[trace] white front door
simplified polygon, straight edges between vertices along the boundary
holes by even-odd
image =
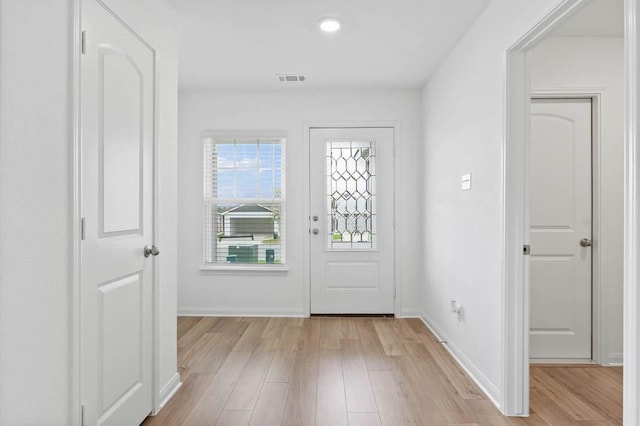
[[[590,99],[538,99],[532,101],[531,111],[530,184],[530,357],[553,359],[591,359],[592,250],[590,243],[592,236],[592,108]]]
[[[394,314],[394,128],[311,128],[310,133],[310,236],[311,314]]]
[[[154,234],[153,225],[154,76],[154,52],[120,20],[95,0],[83,0],[82,5],[82,28],[85,33],[85,52],[81,57],[81,208],[85,223],[81,266],[81,396],[84,407],[84,424],[138,425],[152,410],[152,310],[153,256],[144,257],[144,246],[153,243]]]

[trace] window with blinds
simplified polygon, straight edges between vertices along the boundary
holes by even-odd
[[[285,263],[284,224],[284,138],[277,137],[263,138],[217,138],[213,137],[204,139],[204,263],[211,265],[280,265]]]

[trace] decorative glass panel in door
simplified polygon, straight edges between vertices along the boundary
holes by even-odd
[[[375,183],[376,175],[376,141],[326,141],[327,167],[327,181],[326,185],[327,201],[326,213],[327,217],[327,247],[331,249],[376,249],[376,241]]]

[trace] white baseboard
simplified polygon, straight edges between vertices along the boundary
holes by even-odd
[[[155,409],[154,415],[160,412],[160,411],[168,402],[175,394],[182,385],[179,373],[176,372],[174,376],[170,379],[168,383],[161,389],[159,397],[160,405]]]
[[[256,317],[309,317],[304,311],[296,309],[276,309],[254,308],[241,308],[209,307],[205,308],[199,307],[178,307],[177,312],[177,316],[203,316]],[[422,311],[414,309],[403,309],[400,313],[396,313],[394,317],[401,318],[422,318]]]
[[[579,365],[599,365],[598,363],[591,359],[564,358],[530,358],[529,364],[546,364],[550,365],[557,364],[564,365],[568,364]]]
[[[438,340],[445,342],[443,345],[452,357],[494,405],[501,411],[499,402],[501,399],[499,390],[484,374],[481,370],[470,361],[458,347],[451,343],[447,337],[429,318],[424,312],[415,310],[416,315],[407,315],[407,317],[415,317],[421,319]]]
[[[422,319],[422,315],[423,315],[422,311],[417,309],[403,309],[400,313],[396,313],[395,316],[397,318],[418,318]]]
[[[218,316],[241,317],[306,317],[304,311],[299,309],[281,309],[259,308],[237,308],[215,307],[208,307],[204,308],[200,307],[178,307],[178,316]]]
[[[608,361],[607,366],[623,366],[623,360],[624,358],[623,353],[609,353],[608,356]]]

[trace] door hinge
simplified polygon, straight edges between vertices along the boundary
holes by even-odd
[[[85,410],[86,404],[82,404],[81,407],[81,416],[80,421],[81,419],[81,425],[84,426],[85,424]]]
[[[396,227],[396,217],[394,214],[393,221],[393,226],[395,230]]]
[[[85,234],[86,226],[86,222],[84,217],[82,217],[81,220],[81,240],[85,240]]]
[[[81,34],[81,52],[82,54],[86,54],[86,31],[82,31]]]
[[[523,246],[523,255],[530,255],[530,244],[529,246],[528,244]]]
[[[393,296],[395,299],[396,295],[396,288],[394,285],[393,292]]]

